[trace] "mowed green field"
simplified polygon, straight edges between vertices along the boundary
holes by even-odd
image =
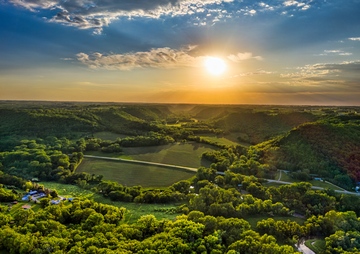
[[[250,144],[249,143],[239,142],[237,139],[237,137],[246,135],[245,133],[235,132],[233,132],[233,133],[221,136],[222,135],[210,134],[205,134],[200,136],[203,137],[211,141],[226,145],[237,145],[250,146]]]
[[[202,153],[208,151],[219,150],[215,147],[210,145],[197,143],[175,144],[163,145],[159,146],[137,147],[131,147],[123,148],[123,154],[121,155],[118,153],[108,154],[97,151],[85,152],[84,155],[90,155],[106,157],[110,157],[128,159],[160,163],[181,166],[194,168],[198,168],[202,166],[207,168],[210,166],[211,162],[201,158]]]
[[[94,137],[97,138],[101,139],[102,140],[109,140],[114,141],[118,138],[124,138],[129,137],[129,135],[119,134],[114,133],[105,131],[103,132],[98,132],[94,133]]]
[[[182,205],[182,203],[176,204],[168,203],[170,204],[152,204],[128,202],[117,201],[113,201],[108,198],[105,198],[103,195],[92,192],[93,191],[83,189],[75,185],[71,185],[54,182],[40,182],[47,188],[56,189],[61,197],[75,197],[91,199],[96,202],[115,206],[120,208],[123,207],[127,209],[127,213],[125,217],[125,222],[129,223],[133,223],[137,221],[142,216],[151,214],[155,216],[157,220],[161,220],[166,219],[173,220],[180,214],[169,214],[164,212],[156,211],[154,209],[165,208],[170,208],[175,207],[178,205]]]
[[[91,174],[99,175],[100,174],[104,176],[103,180],[108,180],[115,181],[125,186],[136,186],[140,185],[143,187],[167,187],[181,180],[185,180],[192,177],[197,173],[190,171],[159,166],[145,165],[128,162],[112,161],[101,159],[84,158],[83,160],[76,170],[77,173],[85,172]]]

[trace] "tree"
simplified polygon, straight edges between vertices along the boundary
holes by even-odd
[[[54,197],[58,197],[58,192],[56,190],[52,190],[50,193],[51,197],[56,198]]]

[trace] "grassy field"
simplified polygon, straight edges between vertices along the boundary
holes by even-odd
[[[113,161],[109,161],[101,159],[84,158],[83,162],[78,167],[76,171],[77,173],[85,172],[98,175],[100,174],[104,176],[104,180],[116,181],[125,186],[131,186],[140,185],[143,187],[167,187],[178,181],[188,179],[194,176],[196,172],[178,169],[173,169],[165,167],[137,164],[129,162]]]
[[[178,214],[168,214],[161,212],[155,211],[155,209],[164,208],[170,208],[181,204],[142,204],[132,203],[117,201],[112,201],[108,198],[106,198],[99,194],[93,192],[89,190],[85,190],[77,186],[73,185],[64,184],[53,182],[41,182],[41,184],[48,188],[57,190],[60,196],[67,197],[78,197],[92,199],[96,202],[115,206],[120,208],[123,207],[127,209],[127,214],[125,220],[126,222],[131,223],[136,222],[141,216],[146,215],[152,214],[159,220],[165,219],[174,220]]]
[[[14,214],[21,209],[23,208],[20,208],[24,205],[31,205],[31,209],[35,212],[37,212],[42,207],[38,204],[33,203],[35,202],[23,201],[18,201],[18,204],[12,204],[12,207],[9,213],[13,215]],[[5,206],[6,206],[12,202],[1,202],[0,205]],[[5,213],[8,213],[6,210]]]
[[[257,221],[258,222],[270,218],[269,216],[263,215],[253,215],[255,216],[247,217],[245,218],[246,222],[247,220],[251,226],[252,230],[256,230]],[[298,217],[288,216],[290,217],[280,216],[273,216],[275,217],[270,217],[276,221],[286,221],[288,220],[297,222],[300,225],[302,225],[305,221],[306,220]]]
[[[114,141],[118,138],[124,138],[129,137],[129,135],[119,134],[114,133],[105,131],[101,132],[94,133],[94,137],[97,138],[99,138],[103,140],[110,140]]]
[[[306,246],[313,251],[318,254],[323,253],[321,252],[325,251],[326,245],[326,241],[323,239],[308,239],[310,240],[306,240],[305,243]]]
[[[87,152],[83,154],[90,155],[120,158],[161,163],[195,168],[198,168],[202,166],[206,167],[210,166],[211,162],[201,158],[202,153],[208,151],[219,150],[210,145],[195,143],[183,143],[179,144],[173,144],[157,146],[139,147],[133,147],[123,148],[123,153],[121,156],[119,153],[115,154],[108,154],[97,151]]]
[[[306,181],[312,184],[314,186],[318,187],[327,188],[335,190],[343,190],[343,189],[335,187],[334,185],[324,182],[316,180],[312,180],[310,181]],[[293,183],[299,182],[303,182],[303,181],[291,178],[289,175],[283,172],[281,174],[281,181],[290,182],[295,182]]]
[[[203,137],[211,141],[221,143],[219,144],[232,145],[239,145],[239,144],[247,147],[251,145],[249,143],[239,142],[236,138],[243,135],[247,135],[246,134],[238,132],[233,132],[233,133],[225,135],[219,135],[211,134],[201,135],[201,137]]]

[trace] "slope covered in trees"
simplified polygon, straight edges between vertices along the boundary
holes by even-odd
[[[315,121],[318,117],[310,113],[301,113],[297,112],[291,113],[285,113],[273,115],[262,113],[250,113],[234,112],[227,115],[223,117],[217,119],[209,120],[209,124],[215,128],[221,129],[225,131],[246,133],[249,137],[249,141],[253,144],[260,143],[270,139],[287,132],[293,128],[298,126],[304,123],[311,122]]]
[[[291,131],[283,137],[271,142],[269,153],[264,159],[275,162],[276,166],[285,170],[306,172],[307,174],[311,173],[332,179],[338,184],[346,188],[353,185],[356,182],[360,181],[360,116],[355,115],[351,116],[338,117],[313,123],[305,124]],[[259,147],[267,145],[262,143]]]
[[[3,136],[15,134],[22,135],[34,135],[38,136],[45,135],[67,134],[71,132],[90,132],[106,130],[121,133],[128,133],[133,134],[140,133],[144,131],[157,130],[156,124],[151,123],[165,118],[165,114],[155,107],[125,106],[119,106],[117,107],[82,107],[73,109],[69,108],[65,109],[58,108],[54,109],[24,109],[0,108],[0,132]]]

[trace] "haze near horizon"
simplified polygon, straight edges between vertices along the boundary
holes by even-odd
[[[360,4],[358,0],[339,1],[331,0],[266,0],[262,1],[238,0],[174,0],[132,1],[28,0],[0,1],[0,100],[95,101],[158,103],[254,104],[321,105],[360,105],[360,45],[359,18]]]

